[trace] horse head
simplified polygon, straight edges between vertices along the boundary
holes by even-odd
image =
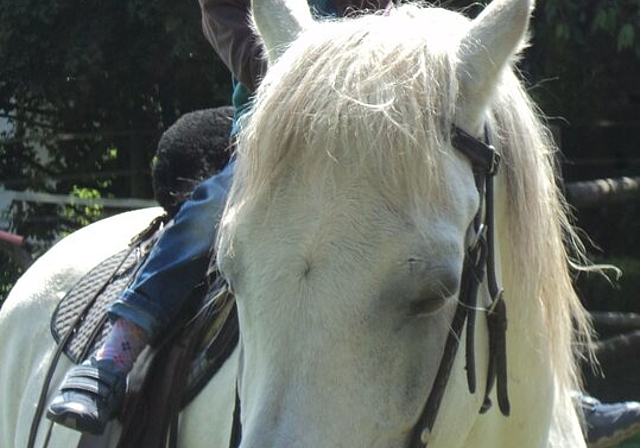
[[[495,0],[473,21],[449,10],[403,5],[384,13],[315,22],[304,0],[255,0],[253,10],[256,27],[265,45],[270,67],[257,94],[254,109],[240,136],[235,178],[218,237],[219,264],[237,297],[242,349],[238,387],[243,447],[407,447],[434,382],[460,291],[465,253],[475,235],[473,223],[482,202],[470,160],[453,148],[451,136],[454,125],[479,138],[493,125],[496,92],[510,88],[513,57],[523,45],[531,8],[530,0]],[[464,360],[456,361],[429,446],[462,448],[476,432],[479,416],[483,394],[469,394],[464,377]],[[505,439],[508,446],[539,446],[549,418]],[[479,385],[487,379],[487,327],[481,323],[476,331]],[[480,288],[479,308],[490,302],[485,288]],[[477,439],[474,446],[494,446],[494,438]],[[548,362],[541,377],[550,385]]]

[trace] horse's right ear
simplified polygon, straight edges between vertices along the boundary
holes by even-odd
[[[264,43],[269,64],[275,62],[289,46],[302,32],[314,23],[306,0],[252,0],[251,9],[256,30]]]

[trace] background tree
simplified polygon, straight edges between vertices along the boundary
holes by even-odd
[[[7,190],[26,190],[84,196],[151,198],[150,163],[159,135],[184,112],[229,103],[230,76],[202,35],[198,3],[173,0],[84,1],[80,0],[0,0],[0,116],[8,119],[12,127],[0,137],[0,184]],[[55,238],[104,215],[100,209],[15,201],[2,220],[9,230],[25,236],[36,254],[47,248]],[[0,252],[0,262],[5,278],[16,278],[20,270],[4,252]]]
[[[533,94],[544,112],[551,117],[557,117],[553,122],[561,132],[563,172],[566,180],[582,180],[606,177],[640,176],[640,152],[638,146],[640,139],[640,88],[638,82],[640,71],[640,0],[545,0],[537,4],[534,26],[534,45],[527,53],[525,69],[533,82]],[[593,247],[594,257],[623,267],[624,275],[614,289],[602,279],[594,278],[579,284],[589,308],[601,310],[623,310],[640,312],[640,302],[636,287],[640,280],[640,208],[637,200],[598,207],[577,210],[578,224],[585,229],[598,246]]]

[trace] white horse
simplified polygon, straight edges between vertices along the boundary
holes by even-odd
[[[219,233],[218,250],[221,269],[236,294],[241,335],[240,347],[181,417],[180,447],[228,447],[237,384],[240,402],[241,448],[278,447],[400,448],[408,446],[436,374],[458,296],[462,266],[470,225],[481,202],[469,160],[451,145],[450,131],[453,124],[480,138],[485,133],[504,159],[496,181],[496,267],[504,288],[508,315],[507,350],[511,415],[505,418],[496,408],[479,415],[483,393],[470,394],[465,380],[464,356],[458,353],[428,445],[435,448],[544,447],[585,447],[571,394],[579,385],[575,358],[576,328],[588,338],[588,321],[571,286],[568,251],[581,252],[555,185],[551,141],[511,66],[523,43],[531,8],[529,0],[495,0],[475,21],[442,9],[404,5],[379,14],[316,23],[303,0],[255,0],[254,17],[271,65],[240,141],[234,182]],[[65,291],[99,260],[121,248],[158,210],[148,210],[121,215],[87,227],[62,241],[34,265],[17,284],[0,313],[0,447],[24,448],[43,374],[54,346],[48,334],[49,314]],[[479,386],[487,379],[487,323],[478,318],[475,342]],[[53,426],[49,447],[70,447],[78,441],[76,432]],[[485,286],[480,288],[479,317],[484,313],[489,301]],[[41,422],[36,446],[42,446],[50,426]],[[112,440],[119,434],[117,422],[107,429]],[[58,385],[63,367],[52,383]]]

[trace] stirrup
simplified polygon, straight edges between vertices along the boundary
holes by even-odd
[[[108,360],[96,361],[93,357],[83,363],[70,369],[63,382],[58,393],[51,402],[47,411],[47,418],[54,422],[72,429],[97,435],[102,434],[109,420],[117,415],[124,400],[126,385],[126,373],[116,371],[112,361]]]

